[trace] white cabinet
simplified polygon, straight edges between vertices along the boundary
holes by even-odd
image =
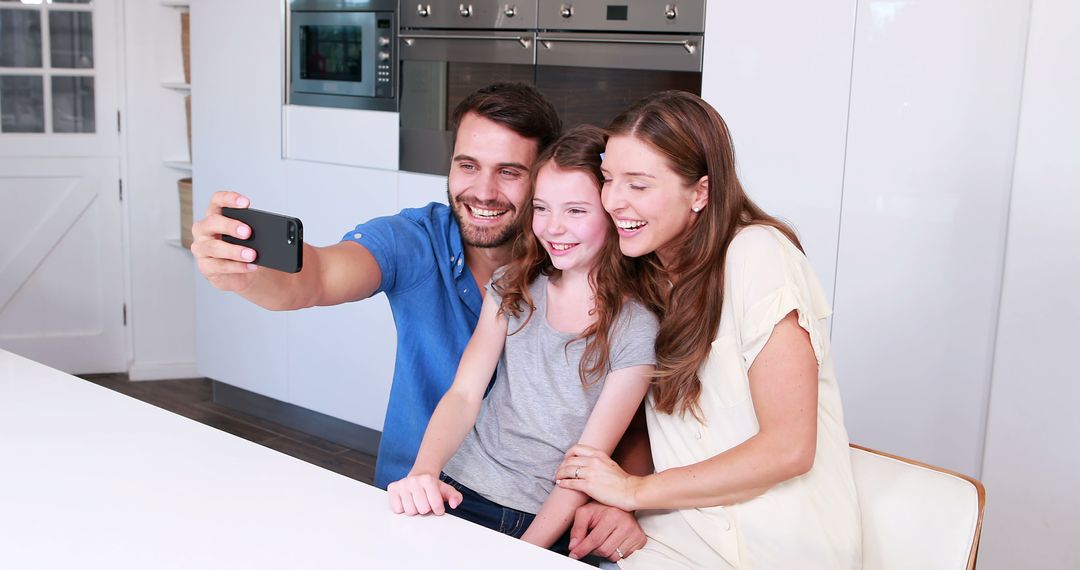
[[[254,207],[272,211],[287,211],[285,170],[281,155],[282,40],[281,6],[276,3],[192,1],[192,67],[197,90],[193,99],[193,154],[198,167],[194,174],[194,210],[200,218],[214,190],[235,190],[250,197]],[[196,272],[196,342],[199,374],[280,400],[288,398],[286,314],[266,311],[233,294],[216,291]]]
[[[446,176],[439,176],[406,172],[398,172],[399,190],[399,209],[421,207],[432,202],[447,203],[448,193]]]
[[[395,325],[386,296],[381,294],[362,302],[290,312],[286,315],[288,402],[376,430],[381,430],[393,372],[396,343]],[[288,211],[304,221],[305,241],[317,246],[337,243],[347,231],[359,223],[398,212],[397,172],[356,168],[298,161],[286,161],[286,178],[289,191]]]
[[[834,302],[833,345],[851,438],[857,442],[973,474],[979,473],[993,346],[1027,22],[1028,4],[1012,2],[973,3],[956,0],[900,3],[875,0],[853,0],[825,5],[788,1],[758,4],[711,3],[707,15],[703,96],[723,114],[733,134],[740,177],[751,196],[768,211],[796,225],[811,262]]]
[[[846,418],[853,441],[966,473],[979,474],[999,293],[1027,25],[1027,4],[1014,2],[973,3],[959,0],[902,3],[860,0],[856,30],[833,326],[833,343],[845,398]]]
[[[983,471],[988,500],[978,567],[984,570],[1027,568],[1071,568],[1080,563],[1080,518],[1080,495],[1075,488],[1080,462],[1076,441],[1080,431],[1080,381],[1075,355],[1080,344],[1080,231],[1076,221],[1080,216],[1080,112],[1080,76],[1075,65],[1080,43],[1074,24],[1080,19],[1080,5],[1072,0],[1038,0],[1032,7],[1009,223],[1009,229]]]
[[[390,112],[291,105],[286,105],[284,109],[285,157],[291,159],[373,168],[396,171],[398,166],[398,114]]]
[[[832,294],[840,216],[855,10],[855,1],[824,3],[786,1],[778,2],[709,3],[707,12],[702,96],[722,114],[733,136],[740,179],[751,198],[767,211],[792,222],[827,293]]]

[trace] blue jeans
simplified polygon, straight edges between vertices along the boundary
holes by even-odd
[[[447,513],[498,532],[520,539],[533,521],[535,515],[502,506],[485,498],[444,473],[440,475],[440,479],[460,492],[464,499],[456,509],[447,509]],[[548,549],[565,556],[569,554],[569,530]],[[598,565],[602,558],[588,556],[580,560],[593,566]]]

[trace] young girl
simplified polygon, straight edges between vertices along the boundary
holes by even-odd
[[[611,454],[647,392],[654,365],[655,316],[640,303],[625,298],[625,284],[639,282],[634,273],[636,262],[621,255],[613,224],[600,203],[600,155],[604,148],[604,132],[594,127],[580,127],[567,133],[539,156],[533,170],[533,195],[522,216],[532,227],[515,242],[515,261],[496,274],[486,293],[477,327],[463,355],[453,384],[434,411],[410,475],[387,488],[392,511],[407,514],[445,513],[444,501],[461,517],[546,548],[561,538],[587,497],[582,493],[554,487],[553,476],[566,451],[577,441]],[[488,395],[484,397],[494,371],[496,376]]]
[[[619,563],[624,568],[852,569],[861,567],[861,527],[842,409],[828,341],[826,298],[792,230],[757,207],[746,195],[736,176],[735,161],[726,125],[714,109],[695,95],[683,92],[664,92],[643,99],[619,116],[611,126],[604,162],[603,204],[619,228],[620,249],[630,257],[655,253],[668,280],[657,292],[662,315],[656,344],[657,380],[645,407],[655,473],[644,477],[629,476],[607,457],[608,451],[585,445],[573,447],[557,474],[560,488],[584,491],[600,502],[639,512],[639,522],[649,539],[645,547]]]

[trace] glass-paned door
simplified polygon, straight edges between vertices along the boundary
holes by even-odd
[[[0,0],[0,224],[6,235],[0,246],[0,347],[69,372],[126,371],[128,362],[123,247],[123,203],[120,198],[119,31],[119,0]]]
[[[24,152],[35,156],[59,154],[98,155],[118,152],[117,121],[111,118],[116,111],[115,38],[115,0],[0,0],[0,154],[16,145]]]

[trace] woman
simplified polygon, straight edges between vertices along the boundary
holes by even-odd
[[[647,401],[647,419],[655,473],[644,477],[629,476],[602,452],[584,445],[572,447],[556,475],[558,486],[585,492],[597,500],[637,513],[649,540],[645,548],[619,563],[623,568],[859,568],[861,564],[861,528],[846,433],[828,340],[826,299],[793,231],[749,201],[736,176],[734,154],[726,126],[717,112],[697,96],[682,92],[663,92],[641,100],[613,121],[603,163],[603,204],[618,226],[622,253],[634,257],[655,253],[667,278],[653,293],[662,317],[656,345],[657,377]]]

